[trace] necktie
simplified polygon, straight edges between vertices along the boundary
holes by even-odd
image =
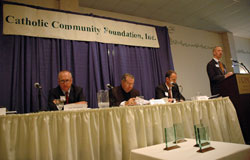
[[[70,103],[69,102],[69,97],[68,92],[65,92],[66,98],[66,104]]]
[[[219,61],[219,65],[221,70],[223,73],[224,75],[224,68],[223,64]]]
[[[172,98],[171,92],[171,88],[169,88],[168,93],[168,98]]]

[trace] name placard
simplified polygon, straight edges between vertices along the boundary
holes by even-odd
[[[6,115],[6,108],[0,108],[0,115]]]

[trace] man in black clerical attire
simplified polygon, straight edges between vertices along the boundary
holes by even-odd
[[[207,65],[207,73],[209,78],[210,84],[211,94],[214,95],[218,94],[220,89],[219,86],[219,82],[220,82],[226,78],[234,74],[231,72],[229,72],[227,73],[225,65],[220,61],[221,57],[222,57],[223,51],[221,47],[217,46],[213,49],[213,58]]]
[[[55,88],[51,89],[49,92],[48,100],[49,110],[58,110],[55,104],[56,103],[56,99],[60,99],[60,96],[65,96],[65,104],[73,103],[77,103],[86,104],[85,97],[83,93],[83,89],[72,84],[72,76],[71,72],[65,70],[58,73],[58,83],[59,85]]]
[[[109,100],[110,98],[110,106],[117,106],[132,105],[136,105],[135,98],[135,97],[140,95],[139,91],[133,88],[134,84],[134,77],[132,74],[126,73],[122,76],[121,84],[122,85],[115,87],[111,90]]]
[[[165,78],[165,83],[162,84],[156,87],[155,92],[155,97],[156,99],[160,99],[165,97],[169,99],[168,100],[169,102],[173,102],[173,98],[177,100],[175,101],[184,101],[185,99],[182,95],[179,90],[179,88],[176,82],[177,78],[177,73],[175,71],[171,70],[170,70],[166,73]]]

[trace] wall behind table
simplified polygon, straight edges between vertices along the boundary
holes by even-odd
[[[249,71],[250,69],[250,39],[239,37],[234,36],[236,51],[236,53],[238,61],[243,62],[243,63],[248,69]],[[243,72],[244,72],[244,69],[240,68],[240,71]]]

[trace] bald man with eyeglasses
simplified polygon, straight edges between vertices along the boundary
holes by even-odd
[[[72,80],[73,80],[71,72],[67,71],[68,70],[64,70],[58,73],[58,85],[57,87],[50,90],[49,93],[48,100],[49,110],[58,110],[56,105],[56,101],[58,98],[59,100],[61,96],[65,96],[65,100],[64,104],[76,103],[81,104],[85,104],[87,103],[85,97],[83,93],[83,89],[80,87],[76,86],[72,84]]]

